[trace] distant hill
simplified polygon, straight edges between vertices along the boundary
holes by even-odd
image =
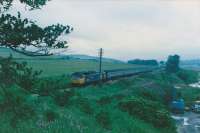
[[[84,60],[99,61],[99,57],[86,55],[76,54],[73,54],[69,55],[58,55],[62,58],[67,59],[71,59]],[[106,62],[120,63],[124,63],[125,62],[116,59],[108,58],[102,58],[103,61]]]
[[[12,50],[4,48],[0,48],[0,56],[7,57],[11,54],[12,54],[14,59],[20,61],[26,61],[30,67],[31,67],[35,70],[41,70],[43,71],[42,76],[56,76],[60,75],[65,74],[69,75],[74,72],[87,71],[97,71],[99,70],[99,66],[98,57],[96,57],[85,55],[56,55],[44,57],[31,57],[20,54],[12,51]],[[113,59],[105,58],[103,58],[102,69],[104,70],[132,68],[137,68],[141,66],[129,64],[124,62]]]
[[[73,60],[84,60],[99,61],[99,57],[91,56],[87,55],[75,54],[65,55],[63,54],[50,56],[42,57],[34,57],[26,56],[22,54],[15,52],[7,48],[0,48],[0,56],[7,57],[11,55],[14,57],[12,58],[19,59],[23,59],[36,60],[38,59],[43,60],[41,59],[45,60],[56,59]],[[102,60],[105,62],[121,63],[125,63],[124,62],[119,60],[108,58],[103,58]]]
[[[180,62],[181,67],[186,69],[190,69],[200,71],[200,59],[195,59],[191,60],[184,60]]]
[[[181,61],[181,65],[199,65],[200,67],[200,59],[194,59],[192,60],[185,60]]]

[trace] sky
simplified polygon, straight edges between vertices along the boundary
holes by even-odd
[[[12,12],[21,11],[24,17],[30,18],[40,25],[45,26],[52,24],[59,23],[66,25],[71,25],[75,30],[69,35],[65,37],[69,44],[69,49],[65,54],[85,54],[97,56],[99,48],[104,48],[104,57],[117,58],[115,59],[126,60],[138,58],[149,59],[153,58],[160,60],[166,59],[169,54],[179,54],[184,59],[195,59],[200,58],[200,0],[52,0],[40,10],[29,11],[25,10],[25,6],[17,3],[13,7]]]

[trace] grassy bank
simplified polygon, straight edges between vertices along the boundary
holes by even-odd
[[[22,133],[29,132],[53,132],[65,132],[76,133],[80,132],[87,133],[100,133],[104,132],[121,133],[128,133],[132,132],[139,133],[158,133],[162,132],[167,133],[171,133],[175,132],[174,122],[171,119],[165,103],[170,99],[170,87],[171,85],[163,81],[167,79],[170,81],[172,77],[163,73],[155,73],[153,74],[146,74],[136,77],[129,78],[116,81],[111,81],[101,85],[95,85],[79,88],[69,88],[64,77],[53,79],[55,78],[47,79],[42,79],[35,85],[34,89],[30,91],[26,91],[22,88],[15,86],[8,91],[10,95],[16,97],[10,97],[9,103],[1,103],[1,108],[6,109],[1,111],[0,132],[18,132]],[[10,108],[7,104],[15,106],[15,108]],[[1,99],[5,100],[6,96],[2,95]]]

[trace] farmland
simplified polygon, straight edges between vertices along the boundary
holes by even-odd
[[[0,49],[0,56],[7,57],[11,54],[16,61],[23,62],[23,61],[27,62],[29,66],[33,68],[35,70],[41,70],[43,71],[42,76],[55,76],[71,74],[71,73],[81,71],[98,71],[99,65],[98,61],[93,60],[89,60],[71,59],[69,60],[60,58],[59,56],[40,57],[30,57],[19,54],[11,51],[7,49]],[[112,62],[104,61],[103,59],[103,67],[102,69],[106,70],[111,69],[130,68],[136,68],[141,66],[133,65],[121,62]]]

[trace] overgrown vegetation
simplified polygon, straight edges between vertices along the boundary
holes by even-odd
[[[10,114],[11,118],[10,119],[10,125],[13,127],[15,127],[17,123],[21,120],[25,120],[31,118],[33,115],[34,117],[35,111],[33,107],[32,107],[30,103],[27,102],[28,93],[18,86],[13,86],[5,89],[7,90],[3,90],[5,91],[0,90],[1,94],[0,92],[0,112],[3,113]]]
[[[98,123],[99,124],[101,124],[99,125],[106,129],[111,129],[111,121],[109,115],[109,113],[107,112],[102,111],[100,112],[95,116],[96,120]]]
[[[41,71],[33,71],[32,68],[28,67],[27,66],[26,62],[19,63],[13,60],[11,55],[9,58],[1,58],[0,56],[0,81],[1,87],[6,87],[11,86],[16,84],[17,85],[21,87],[26,90],[31,91],[33,88],[33,86],[36,81],[38,77],[41,73]]]
[[[128,112],[131,116],[135,117],[139,117],[138,118],[148,122],[154,125],[155,127],[160,128],[175,128],[172,121],[170,117],[170,115],[168,111],[163,109],[164,108],[163,105],[157,102],[152,101],[143,99],[144,98],[132,97],[131,98],[120,102],[118,105],[121,110],[124,111]]]
[[[127,78],[116,81],[94,86],[92,85],[80,88],[71,88],[69,84],[69,80],[68,76],[50,77],[38,77],[39,71],[37,75],[33,76],[35,72],[26,65],[23,65],[23,69],[15,67],[17,63],[10,58],[7,65],[14,70],[8,73],[14,79],[21,75],[28,79],[33,79],[28,88],[20,84],[21,77],[17,80],[1,81],[3,84],[10,83],[13,84],[2,85],[0,92],[0,106],[1,116],[0,123],[1,125],[0,132],[12,132],[19,131],[23,133],[32,130],[32,132],[42,132],[46,131],[53,132],[57,131],[62,132],[68,131],[73,133],[82,132],[92,133],[97,132],[130,133],[128,132],[149,133],[158,133],[162,132],[167,133],[175,133],[176,131],[174,124],[169,114],[167,106],[171,100],[173,95],[172,90],[173,85],[177,83],[189,83],[193,81],[196,76],[189,76],[192,75],[189,71],[181,70],[181,73],[174,73],[158,72],[145,74],[132,78]],[[186,72],[188,76],[185,80],[182,77]],[[2,74],[4,74],[5,69],[0,68]],[[28,70],[32,71],[29,74],[24,73]],[[183,96],[186,97],[185,93],[181,92]],[[195,99],[199,99],[197,94]]]
[[[158,66],[158,64],[157,60],[152,60],[154,59],[150,60],[146,60],[137,59],[133,60],[129,60],[128,63],[131,64],[144,65],[149,65],[152,66],[150,65],[154,66]]]
[[[54,121],[57,117],[58,119],[58,115],[55,111],[48,109],[50,110],[46,110],[44,113],[45,119],[48,121]]]
[[[180,61],[180,56],[178,55],[170,55],[168,58],[167,62],[166,63],[166,71],[169,73],[174,73],[179,71],[180,67],[179,65]]]
[[[179,88],[178,93],[180,93],[181,97],[185,100],[185,104],[189,107],[193,104],[194,104],[195,101],[199,101],[200,99],[200,89],[198,88],[189,87],[185,87],[180,89]]]
[[[177,76],[183,81],[187,84],[191,84],[192,83],[198,82],[198,78],[199,80],[198,76],[199,78],[198,72],[193,71],[189,70],[180,70],[177,72]]]

